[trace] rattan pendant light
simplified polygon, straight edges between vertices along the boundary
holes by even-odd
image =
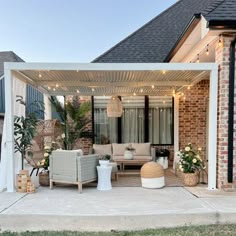
[[[121,100],[116,96],[112,96],[107,105],[107,116],[110,117],[120,117],[122,116],[123,108]]]

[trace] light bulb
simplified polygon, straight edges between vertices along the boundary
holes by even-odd
[[[155,87],[154,85],[151,86],[153,90]]]

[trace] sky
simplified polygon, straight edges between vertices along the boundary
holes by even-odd
[[[24,60],[28,62],[76,62],[81,63],[86,62],[90,62],[145,24],[177,1],[175,0],[74,0],[0,0],[1,11],[0,18],[0,51],[13,51]]]

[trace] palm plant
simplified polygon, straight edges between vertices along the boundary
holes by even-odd
[[[81,103],[78,96],[74,96],[72,100],[70,101],[64,102],[64,104],[60,103],[58,99],[55,97],[51,97],[50,101],[55,108],[55,109],[60,117],[63,127],[64,125],[64,130],[65,136],[64,143],[65,149],[72,150],[76,142],[78,139],[83,138],[89,138],[93,137],[93,133],[89,130],[88,125],[91,121],[91,119],[88,115],[88,114],[91,110],[91,103],[89,102],[85,102]]]
[[[22,167],[23,170],[24,166],[24,160],[27,154],[31,156],[34,154],[28,150],[32,146],[31,142],[34,137],[36,133],[36,129],[38,121],[37,115],[41,115],[44,111],[44,105],[42,102],[36,101],[33,102],[27,106],[22,96],[17,96],[17,98],[16,102],[19,102],[21,105],[26,106],[26,115],[24,116],[15,116],[14,119],[14,134],[15,148],[15,152],[20,152],[22,161],[21,163]],[[30,112],[31,108],[33,108],[34,112]]]

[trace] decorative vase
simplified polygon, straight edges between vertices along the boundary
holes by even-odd
[[[187,186],[191,186],[189,187],[195,186],[197,185],[199,181],[199,177],[197,172],[193,173],[182,173],[182,177],[184,185]]]
[[[99,160],[100,167],[101,166],[108,166],[108,165],[110,161],[108,160]]]
[[[124,159],[129,159],[127,160],[133,159],[133,152],[128,150],[127,149],[124,153]]]
[[[45,172],[40,172],[39,175],[39,182],[40,186],[49,186],[49,171],[43,171]]]

